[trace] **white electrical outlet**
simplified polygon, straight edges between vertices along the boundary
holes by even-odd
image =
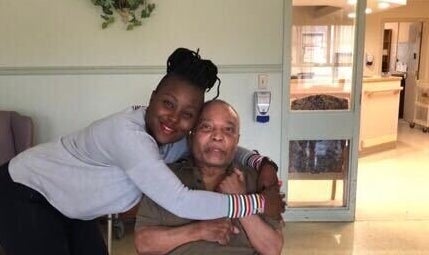
[[[268,74],[259,74],[258,77],[258,89],[264,89],[264,90],[268,88]]]

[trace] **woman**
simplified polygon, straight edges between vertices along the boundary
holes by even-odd
[[[107,254],[104,242],[93,219],[108,214],[123,212],[131,208],[140,200],[142,192],[163,207],[181,217],[196,219],[212,219],[237,215],[244,216],[261,212],[278,215],[282,201],[276,192],[267,192],[262,196],[258,195],[256,200],[247,195],[225,195],[209,192],[188,190],[165,165],[175,161],[187,152],[185,137],[195,123],[204,102],[204,92],[213,87],[217,80],[217,68],[211,61],[201,59],[198,53],[180,47],[167,60],[167,73],[153,92],[148,107],[135,107],[99,120],[82,130],[60,138],[57,142],[38,145],[20,154],[0,169],[0,245],[11,254]],[[249,163],[255,167],[261,163],[261,157],[241,148],[236,158],[243,163]]]

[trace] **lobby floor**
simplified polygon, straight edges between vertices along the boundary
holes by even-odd
[[[429,186],[427,182],[429,178],[429,133],[423,133],[420,128],[411,129],[406,122],[399,122],[398,143],[396,149],[372,154],[359,159],[358,173],[356,213],[356,221],[351,223],[314,223],[286,222],[284,233],[285,242],[282,254],[305,255],[319,254],[324,255],[365,255],[369,254],[386,255],[408,255],[429,254],[429,244],[428,240],[429,230]],[[113,240],[112,255],[124,255],[135,254],[132,236],[132,228],[129,228],[125,237],[119,240]]]

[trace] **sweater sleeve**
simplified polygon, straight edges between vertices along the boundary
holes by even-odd
[[[245,148],[239,146],[235,155],[234,159],[234,163],[240,164],[244,166],[247,166],[258,171],[259,169],[260,164],[265,156],[261,156],[257,151],[252,151]]]
[[[191,190],[184,186],[174,173],[169,169],[164,160],[160,155],[158,146],[154,139],[148,134],[144,132],[136,130],[122,129],[119,135],[111,136],[111,142],[116,145],[112,147],[111,156],[115,158],[115,164],[125,171],[134,184],[146,195],[162,207],[174,214],[183,218],[202,220],[226,217],[236,218],[258,213],[263,212],[263,197],[258,197],[258,202],[254,202],[257,195],[228,195],[212,192]]]
[[[184,186],[176,176],[165,164],[163,160],[158,160],[150,165],[144,162],[127,171],[129,176],[144,194],[165,209],[182,218],[196,219],[201,220],[227,217],[229,209],[229,200],[227,195],[220,194],[212,192],[191,190]]]
[[[197,190],[191,190],[184,186],[174,173],[170,170],[162,159],[158,159],[154,161],[143,161],[126,172],[143,193],[165,209],[182,218],[201,220],[220,218],[226,217],[233,218],[245,217],[252,214],[263,213],[264,203],[263,197],[257,194],[241,195],[228,195],[212,192]]]

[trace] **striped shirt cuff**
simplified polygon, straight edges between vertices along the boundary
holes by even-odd
[[[259,171],[261,165],[262,159],[263,161],[264,156],[262,156],[256,153],[250,155],[247,161],[247,165],[252,168]]]
[[[261,214],[264,212],[264,208],[265,202],[263,196],[258,194],[240,195],[242,194],[229,194],[228,197],[228,218],[242,218],[251,215],[257,214]]]

